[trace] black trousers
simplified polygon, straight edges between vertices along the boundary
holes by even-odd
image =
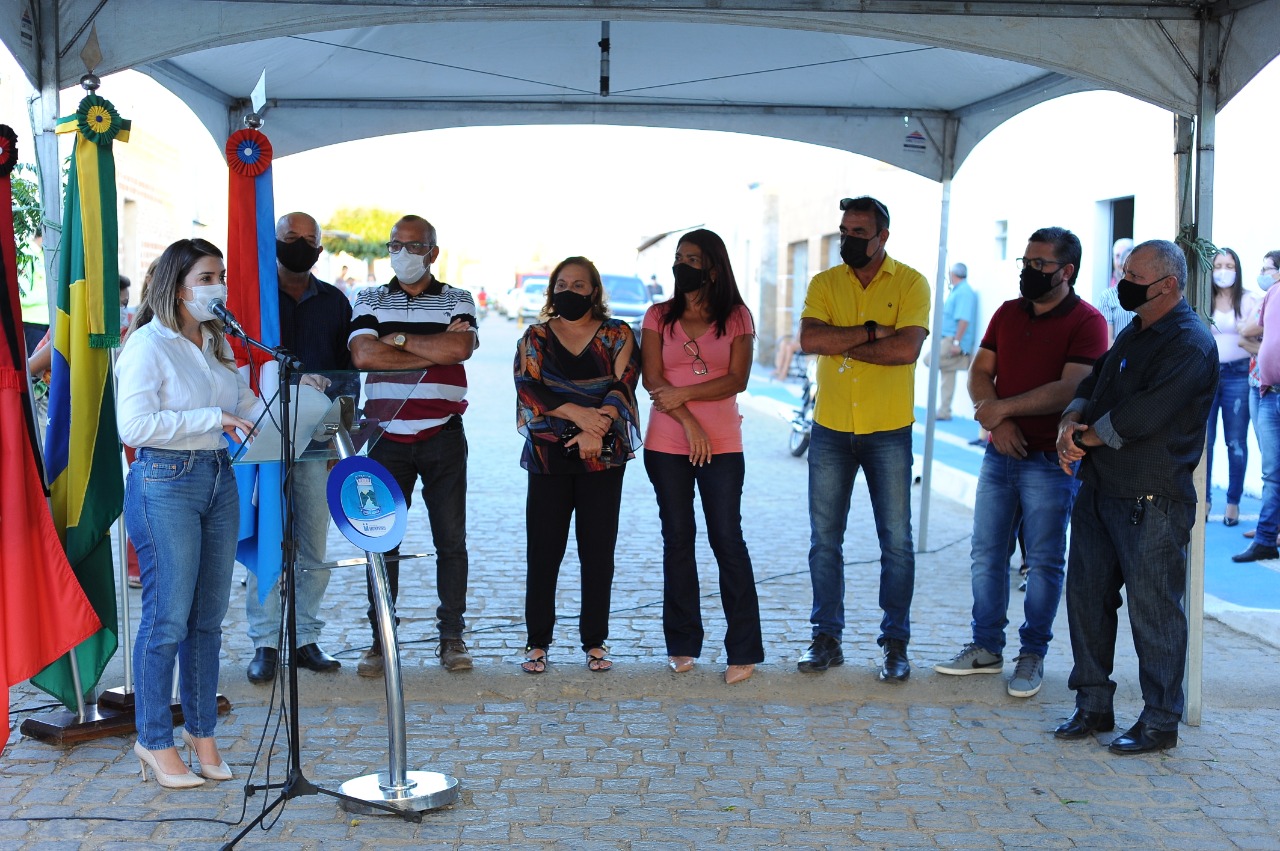
[[[556,617],[555,606],[559,571],[567,547],[570,519],[574,517],[580,568],[581,597],[579,619],[579,635],[582,650],[604,645],[608,636],[608,625],[624,470],[624,466],[602,471],[563,475],[530,473],[526,507],[527,546],[526,617],[529,647],[548,648],[552,642]]]

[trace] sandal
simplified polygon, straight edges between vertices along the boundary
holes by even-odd
[[[534,674],[540,674],[546,671],[548,660],[548,655],[545,648],[537,647],[526,647],[525,661],[520,666],[525,673]]]
[[[587,668],[593,672],[608,672],[613,666],[613,661],[607,658],[608,648],[604,646],[598,646],[586,650],[586,659]]]

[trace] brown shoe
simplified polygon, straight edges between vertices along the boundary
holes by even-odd
[[[460,639],[441,639],[437,652],[442,665],[450,672],[455,672],[471,670],[473,666],[473,660],[464,642]]]
[[[362,677],[373,678],[381,678],[384,674],[384,659],[381,647],[375,645],[365,650],[361,655],[356,667],[357,674]]]

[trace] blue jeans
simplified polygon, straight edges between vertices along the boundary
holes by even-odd
[[[663,627],[668,655],[701,657],[704,633],[700,609],[700,592],[695,550],[697,531],[693,500],[695,485],[700,495],[710,544],[718,566],[720,595],[727,623],[725,642],[728,665],[763,663],[764,657],[758,599],[750,556],[743,537],[740,511],[745,469],[743,453],[716,454],[710,463],[694,467],[688,456],[644,450],[644,463],[656,494],[662,527],[664,588]]]
[[[1004,456],[988,443],[976,490],[971,575],[973,598],[972,641],[998,656],[1004,649],[1010,591],[1009,564],[1021,523],[1026,550],[1025,561],[1028,567],[1023,623],[1019,631],[1021,642],[1020,653],[1046,657],[1063,585],[1066,545],[1066,530],[1079,480],[1063,473],[1053,452],[1030,452],[1025,459]]]
[[[1242,496],[1248,456],[1247,440],[1251,409],[1250,388],[1248,382],[1248,358],[1221,363],[1219,382],[1209,413],[1207,425],[1207,458],[1206,476],[1211,491],[1213,456],[1220,410],[1229,463],[1229,482],[1226,495],[1227,505],[1238,505]]]
[[[175,657],[180,664],[180,698],[187,730],[197,738],[213,736],[216,724],[221,625],[228,606],[238,530],[238,500],[236,483],[226,450],[176,451],[141,448],[130,467],[125,490],[125,516],[128,533],[138,553],[142,585],[141,614],[133,656],[135,679],[135,717],[139,743],[150,751],[174,747],[170,699]]]
[[[1073,527],[1066,584],[1067,609],[1074,663],[1067,685],[1076,693],[1076,708],[1089,712],[1112,712],[1116,683],[1112,680],[1121,586],[1126,589],[1125,597],[1139,668],[1139,681],[1145,705],[1139,720],[1156,730],[1176,729],[1183,710],[1182,682],[1187,644],[1187,622],[1182,606],[1186,577],[1185,557],[1196,506],[1161,498],[1105,497],[1086,481],[1082,486],[1072,514]]]
[[[469,567],[466,545],[467,443],[460,417],[454,417],[443,429],[426,440],[413,443],[399,443],[383,438],[369,452],[369,457],[385,466],[401,488],[407,505],[411,505],[413,491],[420,476],[436,555],[436,586],[440,603],[437,612],[440,639],[460,639],[465,626],[464,618]],[[399,561],[399,547],[387,553],[387,574],[393,606],[398,594]],[[370,622],[374,622],[373,591],[368,587],[369,605],[367,612]],[[374,640],[376,646],[378,639],[375,629]]]
[[[324,625],[318,614],[330,577],[330,570],[308,570],[326,561],[329,514],[325,491],[329,467],[324,461],[305,461],[296,463],[293,469],[294,500],[293,505],[294,531],[299,546],[295,570],[297,646],[303,646],[318,642]],[[255,648],[278,648],[281,640],[281,589],[284,585],[280,579],[263,601],[259,602],[257,575],[250,571],[248,575],[246,610],[249,636]]]
[[[1275,546],[1280,525],[1280,392],[1272,391],[1263,396],[1258,388],[1251,388],[1251,409],[1254,415],[1254,425],[1260,448],[1263,484],[1261,506],[1254,543],[1263,546]]]
[[[913,595],[915,563],[912,543],[910,493],[912,466],[911,427],[862,435],[832,430],[814,423],[808,456],[811,541],[809,564],[813,594],[812,622],[814,638],[821,633],[840,640],[845,623],[843,543],[855,478],[860,468],[865,472],[881,554],[879,604],[884,613],[878,643],[887,639],[910,640],[910,607]]]

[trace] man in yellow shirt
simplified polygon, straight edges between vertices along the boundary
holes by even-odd
[[[809,562],[813,591],[812,642],[797,664],[801,672],[823,671],[844,661],[840,645],[844,624],[843,542],[854,482],[859,469],[865,471],[881,553],[880,605],[884,613],[878,643],[884,652],[879,678],[887,682],[904,682],[911,672],[906,650],[910,635],[909,615],[914,586],[914,553],[910,520],[915,365],[928,332],[930,300],[925,276],[886,255],[890,217],[886,207],[872,197],[842,199],[840,228],[842,265],[821,272],[810,282],[801,319],[800,338],[802,350],[820,356],[814,425],[808,458],[811,541]]]

